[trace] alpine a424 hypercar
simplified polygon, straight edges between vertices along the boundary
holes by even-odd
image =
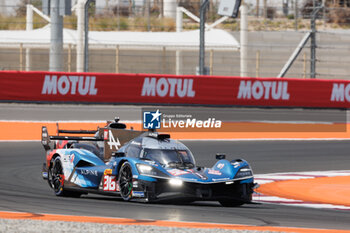
[[[162,134],[152,131],[138,131],[126,129],[126,125],[116,120],[95,131],[77,130],[58,130],[56,136],[49,136],[46,126],[42,128],[42,143],[46,151],[46,161],[43,165],[42,175],[57,196],[69,196],[78,197],[82,194],[93,193],[109,195],[118,195],[127,201],[152,202],[174,200],[180,202],[188,202],[200,200],[218,201],[224,206],[237,206],[251,202],[253,191],[255,187],[253,172],[247,161],[240,159],[230,161],[226,160],[224,154],[216,154],[218,160],[214,166],[210,168],[196,166],[195,159],[190,150],[181,142],[171,139],[169,134]],[[92,134],[90,137],[85,134]]]

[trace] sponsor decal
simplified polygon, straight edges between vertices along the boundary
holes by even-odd
[[[237,99],[251,99],[258,100],[262,99],[269,100],[288,100],[290,99],[290,95],[288,92],[288,82],[286,81],[247,81],[241,80],[240,83]]]
[[[173,169],[168,171],[171,175],[175,176],[179,176],[184,175],[190,173],[187,171],[177,169]]]
[[[95,88],[96,78],[95,76],[87,76],[63,75],[59,77],[56,75],[45,75],[45,79],[43,85],[41,94],[46,95],[58,95],[56,94],[64,95],[68,94],[75,95],[79,94],[84,96],[87,95],[96,95],[99,89]]]
[[[159,135],[156,133],[150,132],[148,135],[151,137],[157,137]]]
[[[217,166],[218,169],[222,169],[225,165],[224,163],[219,163]]]
[[[132,141],[131,143],[132,145],[141,146],[141,143],[140,142]]]
[[[208,174],[215,175],[221,175],[223,174],[219,171],[211,169],[209,169],[208,172]]]
[[[240,162],[233,162],[235,163],[231,163],[234,167],[235,168],[239,167],[240,166]]]
[[[112,175],[104,175],[103,190],[106,191],[117,191],[116,178],[116,176]],[[108,170],[112,170],[110,169],[105,169]]]
[[[98,176],[97,170],[94,170],[82,169],[81,172],[82,175],[91,175]]]
[[[105,169],[104,174],[105,175],[112,175],[112,169]]]
[[[153,77],[153,78],[146,77],[143,84],[142,89],[141,96],[148,96],[171,97],[181,97],[179,98],[187,97],[191,97],[191,98],[195,97],[195,92],[193,89],[193,84],[194,80],[192,79],[167,78],[163,77],[159,79]]]
[[[109,136],[109,141],[107,143],[112,151],[113,147],[114,146],[116,150],[118,150],[120,145],[121,145],[119,140],[118,137],[116,141],[115,139],[112,132],[111,131],[110,129],[108,134]]]
[[[225,181],[230,179],[228,178],[220,178],[216,179],[211,179],[214,181]]]
[[[104,134],[103,138],[104,136],[104,140],[108,140],[108,130],[106,129],[105,128],[103,136]]]
[[[197,172],[194,172],[196,173],[192,173],[201,179],[203,180],[207,180],[208,178],[202,174]]]
[[[133,191],[132,194],[133,197],[145,197],[145,195],[143,191]]]
[[[198,179],[190,178],[187,178],[183,179],[183,180],[191,182],[196,182],[197,180]]]
[[[159,129],[161,126],[161,117],[162,113],[159,112],[159,108],[157,111],[153,112],[147,111],[143,112],[143,128],[146,129]]]

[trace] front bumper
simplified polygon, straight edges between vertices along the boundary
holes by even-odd
[[[244,181],[237,181],[229,183],[224,182],[216,183],[199,183],[185,182],[180,186],[175,186],[170,184],[169,180],[165,179],[159,179],[155,182],[140,180],[137,181],[137,187],[133,187],[133,191],[138,195],[143,192],[145,194],[141,197],[149,199],[147,201],[158,201],[183,198],[184,199],[189,199],[193,201],[198,200],[209,200],[213,201],[228,200],[233,200],[248,203],[252,201],[252,197],[253,189],[255,184],[253,182],[249,183],[245,183]]]

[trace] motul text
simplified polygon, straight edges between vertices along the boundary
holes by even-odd
[[[344,85],[346,84],[342,84],[334,83],[333,85],[331,97],[331,101],[338,102],[344,102],[345,100],[348,102],[350,102],[350,84]]]
[[[65,95],[69,93],[72,95],[80,94],[81,95],[96,95],[98,90],[99,89],[95,88],[96,78],[95,76],[67,76],[63,75],[58,78],[57,75],[45,75],[45,78],[41,94],[54,95],[58,94]]]
[[[238,93],[237,98],[240,99],[252,99],[259,100],[263,98],[267,100],[273,99],[271,100],[289,100],[290,96],[288,92],[288,82],[286,81],[253,81],[255,82],[249,81],[241,81],[240,84]]]
[[[193,89],[193,79],[188,79],[166,78],[161,78],[159,79],[146,77],[144,80],[142,90],[141,96],[156,96],[163,97],[167,96],[172,97],[178,96],[176,97],[195,97],[195,92]]]

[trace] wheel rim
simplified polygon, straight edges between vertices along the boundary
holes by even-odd
[[[119,182],[121,195],[124,199],[128,199],[129,198],[132,191],[132,172],[131,168],[127,163],[122,169],[120,172],[120,177]]]
[[[51,170],[51,183],[52,187],[56,193],[62,190],[63,186],[64,175],[63,174],[63,168],[61,163],[59,159],[56,159],[54,162],[53,166]]]

